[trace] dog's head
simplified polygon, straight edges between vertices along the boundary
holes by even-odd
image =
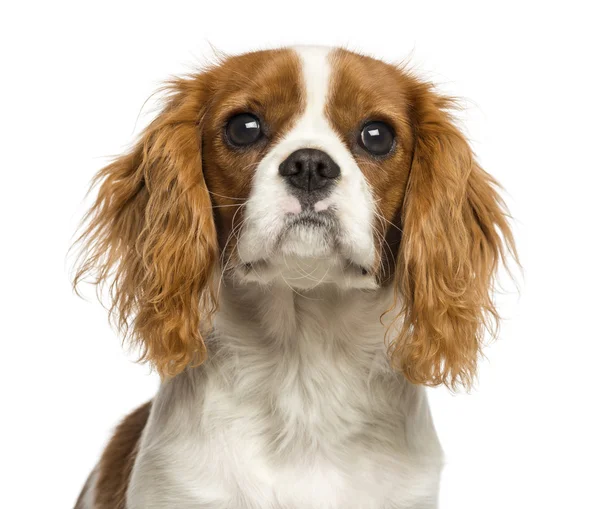
[[[494,181],[475,161],[467,141],[452,122],[448,109],[452,101],[435,93],[431,85],[392,65],[340,49],[300,48],[256,52],[229,58],[204,72],[172,82],[168,102],[131,151],[100,171],[96,181],[100,188],[81,239],[84,250],[76,281],[91,273],[97,283],[110,279],[113,308],[120,323],[144,349],[144,354],[163,374],[174,375],[189,364],[201,362],[206,354],[202,336],[218,303],[216,292],[221,276],[254,285],[287,284],[300,293],[318,285],[337,285],[341,290],[379,291],[393,287],[398,297],[397,319],[390,345],[391,361],[413,382],[431,384],[468,384],[474,371],[484,328],[497,317],[490,293],[495,270],[512,238]]]

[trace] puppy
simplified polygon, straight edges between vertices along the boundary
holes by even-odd
[[[436,507],[443,455],[430,417],[424,385],[470,386],[486,328],[493,331],[498,318],[491,295],[496,267],[514,252],[507,215],[494,181],[476,162],[467,141],[451,120],[452,102],[402,68],[341,49],[300,47],[256,52],[224,59],[220,64],[172,83],[165,107],[130,151],[100,171],[96,179],[98,198],[85,219],[76,284],[90,276],[96,284],[109,283],[113,317],[122,333],[141,349],[142,357],[158,370],[163,381],[155,398],[121,422],[77,502],[76,509],[355,509],[423,509]]]

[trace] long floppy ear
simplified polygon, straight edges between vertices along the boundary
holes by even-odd
[[[202,362],[207,354],[200,327],[210,318],[214,305],[211,285],[218,256],[216,235],[210,199],[203,176],[199,122],[203,112],[205,99],[201,76],[188,79],[175,80],[169,87],[171,94],[164,109],[148,127],[132,150],[101,170],[95,178],[92,187],[98,187],[97,199],[84,219],[84,230],[77,242],[81,248],[74,285],[89,277],[98,285],[108,284],[111,298],[111,317],[123,334],[141,348],[141,359],[150,361],[163,376],[175,375],[188,365]]]
[[[392,361],[411,382],[431,385],[445,384],[452,388],[462,385],[468,388],[472,382],[486,329],[495,334],[498,317],[492,298],[494,276],[499,262],[505,262],[505,253],[515,255],[514,244],[503,202],[498,193],[496,181],[478,166],[467,141],[453,123],[449,111],[453,101],[435,94],[429,84],[415,83],[412,92],[415,139],[413,159],[402,212],[402,236],[397,271],[397,293],[403,304],[398,319],[399,336],[391,345]]]

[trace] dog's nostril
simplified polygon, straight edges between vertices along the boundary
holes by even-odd
[[[286,178],[287,182],[292,186],[296,188],[309,193],[317,189],[323,189],[332,185],[334,179],[340,175],[340,168],[327,153],[321,150],[309,148],[297,150],[289,155],[287,159],[280,164],[279,169],[280,175]]]

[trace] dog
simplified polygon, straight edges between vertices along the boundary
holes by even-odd
[[[76,509],[317,509],[427,509],[436,507],[443,456],[427,403],[425,386],[470,387],[487,330],[495,332],[499,317],[492,298],[496,271],[515,251],[508,216],[497,182],[479,166],[465,137],[452,121],[454,102],[407,69],[342,49],[291,47],[227,57],[200,72],[169,82],[164,108],[131,149],[99,172],[94,181],[97,197],[83,223],[75,285],[87,280],[110,286],[111,318],[161,376],[161,385],[155,398],[126,417],[114,434],[78,499]]]

